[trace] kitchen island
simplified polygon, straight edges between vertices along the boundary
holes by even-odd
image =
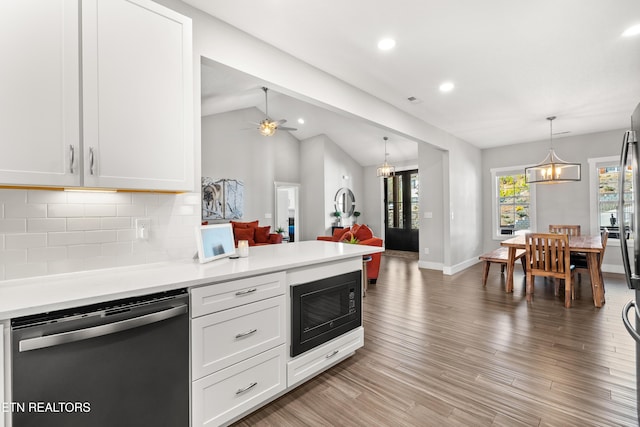
[[[224,258],[204,264],[191,260],[145,264],[137,266],[105,269],[11,280],[0,282],[0,319],[6,319],[101,302],[181,288],[187,288],[246,277],[343,260],[383,251],[385,249],[378,247],[316,241],[302,241],[297,243],[251,247],[249,257],[234,259]]]
[[[236,259],[225,258],[204,264],[189,260],[7,281],[0,284],[0,315],[2,319],[5,375],[3,401],[11,401],[11,378],[10,320],[14,318],[185,288],[190,293],[191,426],[228,424],[253,411],[353,354],[364,343],[360,312],[362,256],[384,250],[377,247],[318,241],[307,241],[294,243],[250,248],[249,257]],[[357,325],[301,354],[290,352],[292,337],[292,293],[289,289],[309,282],[340,279],[349,276],[351,291],[342,292],[347,303],[358,309],[349,311],[353,318],[357,314]],[[5,413],[6,421],[11,418],[10,413]]]

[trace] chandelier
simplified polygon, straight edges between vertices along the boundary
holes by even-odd
[[[395,173],[395,167],[388,164],[387,159],[388,154],[387,151],[387,143],[388,137],[384,136],[386,137],[383,137],[385,145],[385,149],[384,162],[381,166],[377,168],[377,176],[387,178],[393,176]]]
[[[572,182],[581,180],[581,164],[567,162],[559,158],[555,153],[553,146],[553,127],[552,123],[556,116],[546,117],[550,124],[550,152],[542,162],[535,166],[525,168],[525,178],[527,183],[537,183],[548,184]]]

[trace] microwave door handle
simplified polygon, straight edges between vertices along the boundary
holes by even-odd
[[[188,312],[188,307],[186,304],[137,317],[115,322],[87,328],[79,329],[61,333],[20,340],[19,343],[19,351],[22,352],[44,348],[79,341],[123,331],[139,327],[164,320],[184,314]]]

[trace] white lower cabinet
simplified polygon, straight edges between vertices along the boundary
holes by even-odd
[[[213,426],[224,425],[261,405],[286,389],[286,373],[287,355],[286,336],[287,318],[286,314],[287,300],[285,293],[286,274],[281,272],[199,287],[191,290],[191,349],[192,393],[192,426]]]
[[[327,343],[305,353],[297,357],[289,362],[287,368],[287,386],[291,387],[323,371],[334,364],[353,354],[356,350],[364,345],[364,328],[360,327]]]
[[[228,425],[348,357],[364,344],[364,328],[359,327],[292,359],[289,355],[290,348],[291,306],[288,287],[292,282],[299,283],[339,273],[349,272],[361,267],[361,260],[357,259],[352,263],[335,263],[333,268],[324,267],[266,274],[220,283],[191,288],[191,374],[192,378],[191,403],[192,427]]]
[[[193,382],[192,387],[192,426],[217,426],[225,423],[252,408],[259,405],[273,396],[285,390],[286,386],[286,346],[282,345],[272,349]]]
[[[196,379],[258,354],[266,350],[285,343],[285,296],[280,296],[200,317],[192,320],[192,339],[193,343],[192,364],[192,379]]]

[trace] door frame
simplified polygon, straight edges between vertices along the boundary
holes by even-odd
[[[288,182],[274,181],[274,199],[273,230],[279,226],[277,225],[279,205],[278,207],[278,189],[286,189],[293,190],[295,200],[294,201],[294,231],[295,241],[300,241],[301,236],[300,211],[300,196],[299,191],[301,184]],[[286,228],[288,234],[288,227],[287,229]]]

